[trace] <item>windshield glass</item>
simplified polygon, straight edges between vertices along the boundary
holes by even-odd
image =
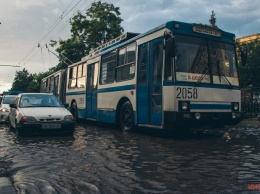
[[[28,107],[61,107],[63,106],[61,102],[53,95],[34,94],[33,94],[23,95],[20,100],[19,107],[23,108]]]
[[[176,81],[196,82],[207,83],[211,83],[211,71],[213,75],[212,79],[214,84],[221,84],[230,85],[230,84],[238,86],[238,78],[237,71],[235,63],[235,50],[234,46],[224,43],[213,41],[209,41],[205,39],[190,36],[180,35],[175,35],[176,43],[175,67],[176,73]]]
[[[3,98],[3,102],[1,103],[6,104],[12,104],[15,98],[15,96],[6,96]]]
[[[210,58],[212,69],[213,79],[213,83],[218,84],[225,84],[229,82],[233,85],[239,86],[238,85],[238,78],[237,69],[235,63],[235,53],[234,46],[232,45],[216,42],[211,41],[210,44],[211,45],[210,52]]]

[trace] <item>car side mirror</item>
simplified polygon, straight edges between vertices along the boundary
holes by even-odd
[[[67,104],[66,102],[64,105],[65,108],[68,108],[69,106],[68,102]]]
[[[17,108],[17,105],[15,104],[10,104],[10,106],[9,104],[10,108]]]

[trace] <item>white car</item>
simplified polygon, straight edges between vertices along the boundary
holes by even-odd
[[[2,100],[0,104],[0,122],[7,122],[9,121],[8,117],[10,109],[10,104],[13,103],[14,99],[15,99],[16,95],[4,95],[2,98]]]
[[[64,105],[59,101],[55,95],[48,93],[22,93],[17,95],[15,99],[13,104],[10,104],[11,109],[9,114],[10,126],[15,129],[17,135],[20,136],[26,135],[45,134],[58,134],[73,135],[75,128],[75,123],[73,115],[66,108],[68,104]]]

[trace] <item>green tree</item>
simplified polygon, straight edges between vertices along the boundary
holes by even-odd
[[[124,31],[121,26],[121,22],[123,21],[120,17],[119,7],[116,7],[112,4],[107,3],[99,1],[91,4],[90,8],[86,10],[86,14],[85,15],[79,12],[72,18],[71,23],[71,38],[66,40],[51,41],[50,45],[53,46],[57,45],[59,42],[59,46],[56,50],[59,54],[60,60],[58,65],[56,71],[60,69],[65,68],[72,62],[76,62],[81,60],[81,58],[88,54],[90,50],[96,48],[101,44],[121,35]]]
[[[21,90],[27,92],[40,92],[40,89],[41,79],[47,76],[48,74],[48,72],[45,73],[31,74],[24,68],[22,71],[16,71],[16,76],[15,74],[14,82],[13,82],[11,90]]]
[[[247,57],[247,64],[243,66],[240,59],[239,67],[240,77],[240,84],[242,88],[253,87],[260,87],[260,54],[259,56],[260,50],[260,42],[258,39],[254,40],[254,41],[246,43],[240,43],[238,42],[237,44],[240,51],[242,50],[246,53]]]
[[[14,79],[14,83],[13,81],[11,90],[22,90],[26,92],[28,92],[27,88],[30,83],[34,80],[33,77],[33,75],[29,74],[29,73],[25,68],[21,71],[16,71],[15,77]]]

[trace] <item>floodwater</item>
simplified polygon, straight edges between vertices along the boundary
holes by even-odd
[[[73,137],[21,137],[17,138],[14,132],[9,130],[8,125],[0,125],[0,161],[6,165],[6,171],[4,176],[9,176],[18,193],[25,194],[81,194],[88,193],[92,194],[137,193],[169,194],[190,193],[255,193],[260,192],[260,125],[254,124],[249,124],[218,130],[193,131],[189,133],[180,135],[170,135],[163,137],[153,131],[143,129],[138,133],[124,133],[110,127],[82,124],[78,124]]]

